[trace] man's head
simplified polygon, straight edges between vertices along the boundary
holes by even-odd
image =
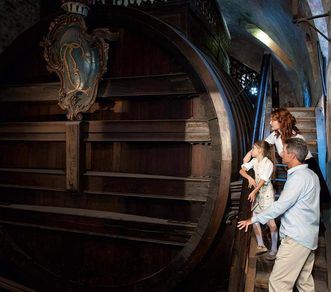
[[[305,141],[299,138],[290,138],[285,141],[285,143],[283,153],[283,163],[287,164],[290,167],[296,166],[296,165],[304,163],[306,157],[308,153],[308,149],[307,145]]]

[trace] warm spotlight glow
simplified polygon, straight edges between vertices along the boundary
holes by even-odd
[[[259,30],[254,31],[252,34],[258,39],[262,42],[269,47],[272,43],[272,39],[265,33],[261,30],[257,29]]]
[[[254,25],[247,25],[246,28],[248,32],[272,50],[275,55],[284,63],[289,67],[293,67],[293,63],[289,57],[278,44],[263,31],[259,28]]]

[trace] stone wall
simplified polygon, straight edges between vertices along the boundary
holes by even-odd
[[[1,0],[0,3],[0,54],[23,32],[34,24],[39,20],[40,16],[40,0]]]

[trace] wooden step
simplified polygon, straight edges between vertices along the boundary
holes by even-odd
[[[316,121],[315,117],[297,117],[296,120],[296,126],[301,130],[305,128],[316,128]]]
[[[266,272],[262,272],[260,271],[256,274],[255,283],[255,288],[266,289],[267,289],[266,291],[268,291],[268,281],[269,279],[270,273]],[[258,290],[260,291],[264,291],[265,290]],[[257,291],[256,289],[255,291]]]
[[[313,107],[306,108],[304,107],[290,107],[292,108],[287,108],[295,118],[308,117],[315,117],[315,108]]]
[[[307,142],[306,140],[308,147],[309,151],[313,153],[317,153],[318,152],[317,149],[317,140],[308,140]]]
[[[301,133],[301,134],[304,138],[306,141],[317,140],[317,135],[316,128],[306,128],[304,129],[300,129]]]

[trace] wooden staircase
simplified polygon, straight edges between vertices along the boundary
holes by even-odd
[[[321,228],[319,238],[319,243],[315,255],[315,262],[313,272],[316,292],[326,292],[331,291],[331,234],[330,221],[325,219],[325,228]],[[268,292],[268,280],[273,267],[274,262],[267,259],[265,255],[255,256],[256,244],[254,233],[252,232],[250,248],[248,259],[248,266],[246,278],[245,291],[248,292]],[[315,108],[288,108],[292,114],[296,117],[297,125],[305,139],[313,156],[318,160],[318,153]],[[286,180],[286,166],[280,163],[276,167],[276,177],[274,181],[276,192],[276,198],[278,197],[282,190]],[[264,241],[269,249],[271,244],[269,229],[265,225],[263,234],[265,235]]]

